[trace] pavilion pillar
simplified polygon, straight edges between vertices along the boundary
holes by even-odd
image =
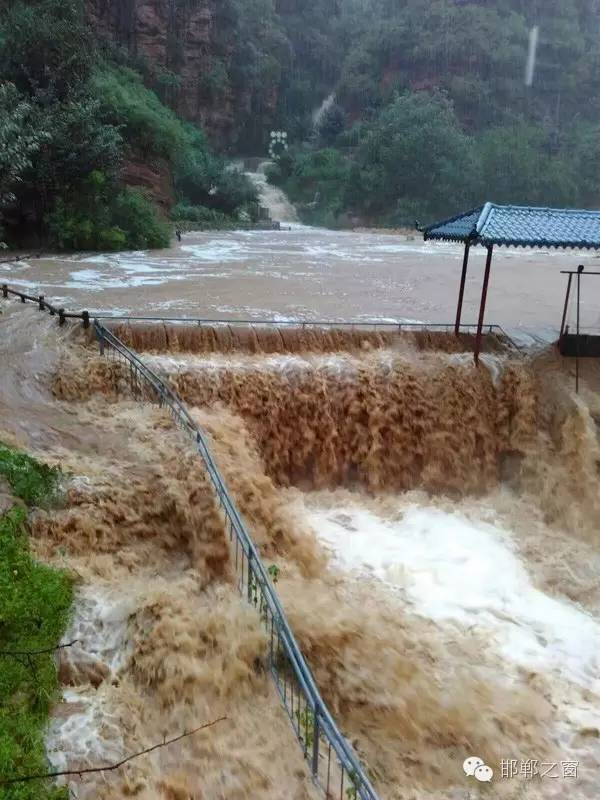
[[[455,335],[458,336],[460,331],[460,327],[464,294],[469,257],[470,247],[470,240],[466,240],[465,246],[462,270],[461,280],[458,299],[457,312],[455,327]]]
[[[567,288],[563,313],[561,324],[559,342],[561,341],[565,332],[566,321],[567,317],[573,275],[571,271],[568,276],[568,281]]]
[[[478,365],[481,348],[482,332],[483,327],[488,288],[493,252],[493,244],[487,247],[487,254],[484,278],[479,315],[476,338],[474,355],[475,363]]]

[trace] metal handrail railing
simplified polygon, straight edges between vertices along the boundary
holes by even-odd
[[[192,439],[206,469],[220,506],[225,514],[238,588],[257,609],[269,635],[269,668],[311,769],[312,777],[328,799],[351,800],[377,800],[377,795],[358,758],[340,731],[320,694],[311,671],[299,648],[267,569],[228,490],[211,453],[205,436],[173,389],[96,318],[94,328],[102,354],[118,354],[130,367],[130,378],[134,396],[157,401],[161,407],[168,407],[172,417]]]
[[[409,332],[430,330],[454,332],[455,323],[401,322],[392,322],[384,320],[364,320],[346,321],[324,320],[282,319],[236,319],[156,316],[98,313],[94,312],[94,318],[100,320],[131,323],[140,322],[152,322],[163,323],[225,326],[230,325],[265,327],[336,328],[372,328],[400,332],[405,331]],[[490,334],[494,333],[505,338],[510,345],[514,343],[501,325],[488,323],[484,325],[484,329]],[[461,332],[466,333],[477,330],[477,323],[461,323]]]
[[[94,319],[133,322],[149,321],[154,322],[168,322],[185,324],[210,325],[227,325],[288,326],[301,327],[305,326],[324,327],[373,327],[390,328],[394,330],[433,328],[432,329],[454,329],[455,323],[397,322],[382,320],[359,320],[351,321],[292,319],[264,319],[256,318],[248,319],[226,318],[178,317],[131,315],[121,313],[117,314],[103,314],[93,312]],[[490,331],[497,330],[502,331],[501,325],[485,323],[484,328]],[[461,323],[461,328],[468,329],[477,329],[477,323]]]
[[[341,733],[319,692],[312,674],[298,646],[267,570],[214,461],[205,437],[176,393],[111,331],[101,323],[100,319],[116,321],[154,321],[204,324],[287,325],[323,327],[377,327],[401,330],[452,329],[448,324],[389,323],[377,321],[337,322],[258,320],[203,320],[105,315],[94,315],[94,328],[102,353],[117,354],[129,364],[131,387],[135,397],[152,400],[169,409],[172,417],[192,439],[203,462],[220,505],[226,517],[238,588],[257,609],[269,635],[269,670],[310,766],[314,781],[324,792],[327,800],[379,800],[377,795],[356,754]],[[39,309],[58,316],[61,326],[68,319],[81,319],[85,328],[90,326],[90,312],[70,313],[47,302],[43,295],[29,295],[9,288],[7,284],[0,284],[0,294],[5,298],[16,296],[23,302],[37,302]],[[499,325],[488,325],[489,334],[497,331],[516,347]],[[467,330],[475,325],[463,325]]]
[[[219,319],[184,317],[166,317],[129,315],[93,312],[94,319],[128,323],[137,322],[148,322],[224,326],[237,325],[251,327],[284,327],[321,328],[381,329],[399,332],[436,331],[454,331],[454,323],[389,322],[381,320],[336,321],[330,320],[307,320],[289,319],[281,320],[265,319]],[[19,298],[23,304],[27,301],[36,302],[40,310],[48,310],[52,316],[57,314],[60,326],[68,319],[81,319],[85,328],[90,326],[90,311],[84,310],[79,313],[71,313],[46,301],[44,295],[31,295],[12,289],[6,284],[0,284],[0,290],[4,298],[11,296]],[[493,334],[504,339],[508,345],[518,350],[519,346],[499,324],[487,324],[483,326],[489,335]],[[461,332],[467,334],[477,330],[478,325],[474,323],[461,323]]]
[[[30,301],[38,304],[39,310],[48,310],[51,316],[59,316],[59,324],[63,325],[67,319],[82,319],[84,328],[88,328],[90,324],[90,315],[87,310],[77,313],[67,312],[64,308],[55,306],[47,301],[44,295],[31,295],[12,289],[6,284],[1,284],[0,289],[3,298],[7,299],[10,295],[19,298],[23,304]]]

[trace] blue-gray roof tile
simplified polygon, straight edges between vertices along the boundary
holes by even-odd
[[[487,203],[482,206],[425,228],[424,238],[466,242],[473,244],[514,246],[600,249],[600,211],[527,207]]]

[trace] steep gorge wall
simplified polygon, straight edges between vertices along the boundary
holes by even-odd
[[[100,36],[125,49],[131,56],[144,62],[152,76],[150,83],[165,102],[186,119],[202,125],[213,139],[229,139],[234,121],[233,111],[234,101],[233,93],[224,85],[216,96],[210,84],[216,67],[227,57],[227,44],[222,41],[219,17],[221,0],[86,0],[89,19]]]

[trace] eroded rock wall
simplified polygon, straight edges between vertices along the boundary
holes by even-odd
[[[125,49],[130,55],[142,62],[150,77],[149,82],[165,102],[185,118],[201,125],[214,141],[230,138],[234,120],[233,111],[234,99],[228,85],[221,83],[215,92],[215,86],[219,70],[227,60],[230,44],[223,34],[227,20],[223,18],[223,4],[218,0],[87,0],[88,15],[92,24],[100,36]]]

